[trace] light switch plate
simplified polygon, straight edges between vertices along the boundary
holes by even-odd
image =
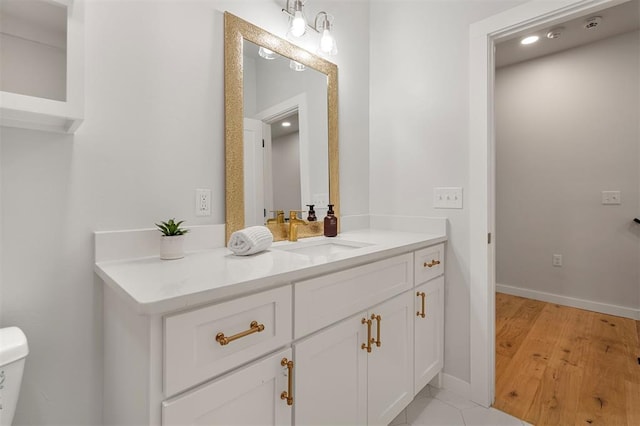
[[[451,209],[463,209],[463,187],[435,187],[434,190],[434,203],[433,201],[434,208]]]
[[[602,204],[605,205],[617,205],[621,204],[621,192],[619,191],[602,191]]]

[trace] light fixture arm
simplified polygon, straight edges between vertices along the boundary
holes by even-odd
[[[316,15],[313,28],[316,32],[320,33],[324,30],[332,30],[332,22],[333,17],[327,13],[322,11]]]

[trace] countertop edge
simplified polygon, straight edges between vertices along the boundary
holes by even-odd
[[[206,290],[149,302],[139,301],[126,291],[108,272],[108,266],[116,262],[99,262],[95,264],[94,270],[104,283],[126,301],[129,306],[138,314],[147,316],[168,315],[180,311],[189,310],[208,305],[220,303],[231,299],[268,290],[329,273],[335,272],[411,252],[447,241],[448,237],[444,234],[430,238],[394,247],[384,247],[377,251],[334,261],[325,264],[313,265],[294,270],[239,282]],[[133,261],[141,259],[130,259]]]

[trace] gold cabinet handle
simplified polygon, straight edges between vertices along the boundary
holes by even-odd
[[[371,339],[371,343],[375,343],[377,347],[378,347],[382,346],[382,342],[380,340],[380,322],[382,321],[382,317],[380,315],[372,314],[371,317],[372,322],[374,320],[378,321],[378,323],[376,329],[376,339]]]
[[[217,333],[215,340],[222,346],[226,345],[233,341],[257,332],[262,332],[265,328],[263,324],[260,324],[256,321],[251,321],[249,329],[232,336],[226,337],[223,332]]]
[[[286,358],[281,359],[281,364],[283,367],[287,367],[288,371],[288,390],[281,393],[281,399],[286,401],[289,406],[293,405],[293,395],[292,391],[293,387],[293,371],[294,363]]]
[[[417,314],[417,316],[424,318],[425,318],[426,314],[425,309],[425,305],[426,293],[424,292],[417,292],[417,297],[421,297],[422,308],[422,312],[418,311]]]
[[[441,262],[438,260],[431,259],[433,260],[430,263],[426,262],[425,261],[423,265],[424,267],[428,267],[430,268],[434,266],[439,265]]]
[[[371,348],[371,343],[376,342],[374,341],[376,340],[371,337],[371,332],[372,320],[367,320],[366,318],[362,318],[361,323],[363,324],[367,324],[367,341],[366,345],[364,342],[361,346],[361,349],[365,350],[370,353],[372,349]]]

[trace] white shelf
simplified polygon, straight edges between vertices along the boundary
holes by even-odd
[[[5,126],[64,133],[74,133],[82,122],[84,115],[84,20],[83,5],[81,0],[40,0],[41,4],[50,6],[65,8],[67,20],[66,25],[66,83],[64,100],[56,100],[8,91],[0,91],[0,125]],[[42,14],[17,9],[16,15],[12,15],[11,10],[3,16],[3,27],[16,32],[7,35],[33,41],[42,44],[42,38],[26,38],[24,34],[37,34],[42,29],[42,34],[49,30],[49,25],[43,21]],[[9,0],[2,5],[8,8],[12,0]],[[25,27],[24,32],[18,33],[21,25]]]

